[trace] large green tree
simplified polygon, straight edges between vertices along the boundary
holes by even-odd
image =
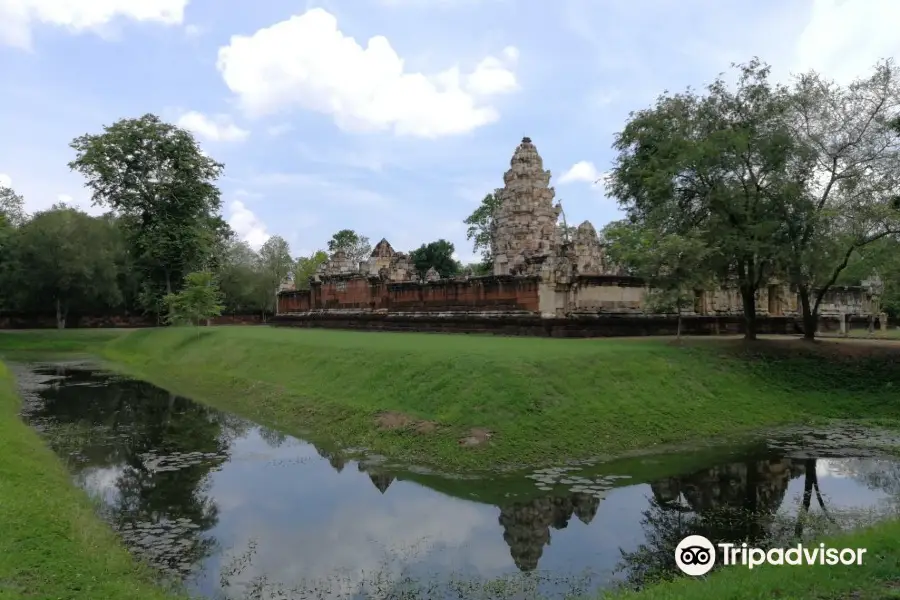
[[[288,243],[279,236],[272,236],[264,243],[259,252],[259,266],[263,282],[261,293],[269,300],[265,304],[273,314],[277,308],[277,293],[282,282],[292,274],[294,263]]]
[[[789,281],[797,289],[803,314],[805,338],[814,338],[821,301],[849,263],[853,255],[873,242],[900,232],[900,211],[897,203],[900,192],[900,139],[893,127],[900,111],[900,69],[893,60],[878,63],[872,74],[846,85],[839,85],[814,72],[799,76],[792,91],[794,136],[801,144],[793,161],[788,164],[790,175],[802,184],[798,193],[782,201],[782,216],[786,238],[784,262]]]
[[[297,258],[294,270],[294,281],[296,289],[309,289],[310,285],[310,279],[321,265],[326,263],[328,259],[328,254],[324,251],[320,250],[313,253],[308,257],[301,257]]]
[[[790,170],[795,157],[803,151],[801,142],[795,139],[790,126],[792,98],[788,88],[769,82],[769,67],[755,60],[737,67],[737,85],[730,87],[722,77],[713,82],[702,95],[691,90],[678,94],[664,94],[652,108],[635,112],[613,144],[618,154],[609,182],[609,190],[632,221],[649,228],[657,228],[659,236],[699,234],[708,251],[704,269],[739,288],[743,306],[746,339],[756,339],[756,296],[759,289],[776,273],[785,248],[783,235],[785,202],[796,196],[804,173]]]
[[[221,201],[216,181],[224,166],[208,157],[188,131],[162,121],[156,115],[148,114],[136,119],[124,119],[105,127],[101,134],[86,134],[74,139],[71,144],[77,155],[69,167],[85,176],[95,204],[107,206],[122,218],[121,223],[128,233],[134,267],[140,271],[144,290],[140,300],[145,309],[158,314],[163,295],[175,292],[186,274],[200,268],[209,268],[219,238],[228,229],[219,216]]]
[[[647,293],[646,302],[648,310],[657,313],[675,313],[677,317],[676,336],[680,339],[682,327],[682,317],[684,310],[694,302],[696,291],[710,286],[710,276],[704,266],[710,251],[702,231],[692,230],[686,234],[670,233],[660,236],[661,227],[646,227],[626,221],[618,221],[608,225],[603,231],[609,258],[616,264],[624,266],[633,274],[644,279],[650,288]]]
[[[244,241],[232,240],[226,246],[222,256],[218,263],[216,273],[220,288],[224,295],[225,310],[232,312],[242,312],[251,311],[264,313],[269,304],[269,294],[262,295],[265,284],[263,274],[260,268],[260,255]]]
[[[339,250],[343,251],[352,263],[357,264],[367,259],[371,255],[372,247],[368,237],[359,235],[355,230],[343,229],[334,234],[327,244],[329,253],[333,253]]]
[[[473,241],[473,252],[480,254],[482,258],[482,263],[478,271],[482,273],[491,273],[493,259],[492,255],[495,231],[494,219],[501,202],[500,190],[496,189],[493,193],[485,195],[478,207],[463,221],[467,226],[467,240]]]
[[[20,227],[26,220],[27,216],[24,209],[24,199],[11,188],[0,185],[0,226],[5,226]]]
[[[215,317],[220,315],[224,307],[222,294],[214,275],[208,271],[199,271],[186,274],[183,286],[178,293],[167,294],[164,298],[164,302],[167,308],[166,322],[175,325],[187,324],[196,326]]]
[[[14,292],[14,305],[31,310],[55,310],[58,328],[64,328],[70,310],[84,313],[97,312],[120,305],[121,295],[118,283],[120,246],[114,226],[105,219],[92,217],[78,210],[59,205],[47,211],[40,212],[16,231],[13,237],[11,263],[7,284]]]
[[[443,239],[439,240],[425,244],[410,253],[410,257],[420,278],[423,278],[429,269],[433,268],[444,278],[453,277],[461,271],[461,264],[453,258],[454,246],[451,242]]]
[[[25,222],[24,201],[22,197],[14,192],[11,188],[0,186],[0,277],[5,277],[11,267],[10,262],[12,256],[15,230]],[[7,286],[2,286],[6,289],[0,290],[0,307],[8,306],[11,301],[11,293]]]

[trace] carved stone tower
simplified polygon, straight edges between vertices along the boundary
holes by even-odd
[[[559,232],[557,223],[561,208],[553,204],[555,192],[549,185],[551,173],[544,169],[542,160],[530,138],[525,137],[515,151],[510,162],[510,168],[504,175],[504,187],[500,192],[500,205],[494,217],[495,230],[492,250],[495,275],[530,275],[539,273],[541,265],[546,258],[555,253],[559,244]]]

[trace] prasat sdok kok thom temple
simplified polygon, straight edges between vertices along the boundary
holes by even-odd
[[[310,289],[298,290],[288,283],[279,293],[275,324],[330,328],[460,332],[581,337],[624,335],[666,335],[676,333],[677,316],[647,313],[645,299],[648,289],[642,279],[627,275],[609,260],[594,226],[586,220],[568,237],[558,223],[562,206],[554,203],[555,191],[550,185],[551,176],[531,140],[525,137],[514,152],[500,192],[501,204],[494,218],[493,275],[475,277],[467,274],[443,280],[433,268],[420,280],[408,254],[395,251],[385,238],[377,244],[368,260],[354,265],[341,250],[334,253],[310,280]],[[696,290],[693,306],[683,310],[682,329],[687,334],[740,333],[743,323],[741,296],[735,288]],[[820,307],[820,330],[842,330],[851,323],[887,322],[880,312],[876,284],[864,282],[859,286],[831,288]],[[759,333],[796,333],[801,322],[797,295],[785,284],[775,282],[759,290],[757,303]]]

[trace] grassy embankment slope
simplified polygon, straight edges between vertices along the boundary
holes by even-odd
[[[77,600],[122,599],[160,600],[172,598],[152,583],[149,572],[139,567],[119,544],[113,533],[96,518],[91,502],[83,493],[72,486],[68,475],[51,450],[45,446],[39,436],[19,419],[19,399],[15,393],[11,376],[0,362],[0,599],[54,599]]]
[[[865,347],[856,342],[824,342],[809,350],[799,341],[757,343],[749,347],[733,341],[697,340],[679,347],[666,340],[569,340],[280,329],[255,327],[223,327],[196,330],[175,328],[127,332],[15,333],[0,335],[0,351],[92,352],[149,381],[288,432],[298,433],[319,442],[333,440],[350,447],[364,447],[393,458],[463,468],[548,464],[568,459],[615,454],[660,443],[688,442],[765,426],[827,418],[898,419],[899,353],[882,351],[848,358],[845,350]],[[488,444],[461,448],[458,441],[481,427],[494,433]]]
[[[288,431],[306,431],[401,458],[422,459],[451,466],[554,462],[566,458],[613,453],[659,442],[687,441],[761,426],[823,418],[864,418],[897,422],[897,352],[860,352],[866,346],[825,344],[812,349],[794,342],[757,344],[751,347],[718,340],[699,340],[681,347],[661,340],[557,340],[231,328],[195,331],[173,329],[131,332],[49,332],[0,334],[0,353],[18,356],[81,353],[98,355],[160,385]],[[900,521],[830,540],[831,546],[866,547],[869,551],[864,567],[784,567],[722,570],[705,580],[682,580],[615,597],[620,600],[675,600],[852,598],[862,600],[900,598]],[[384,410],[439,424],[438,429],[417,431],[415,427],[380,430],[375,417]],[[496,432],[491,445],[473,449],[459,448],[456,440],[477,426]],[[46,451],[1,448],[6,456]],[[135,598],[155,598],[151,591]],[[0,581],[10,580],[1,570]]]

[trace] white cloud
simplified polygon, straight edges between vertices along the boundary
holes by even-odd
[[[117,18],[161,23],[167,25],[180,24],[183,20],[185,8],[190,0],[0,0],[0,42],[25,49],[31,48],[32,28],[35,24],[45,24],[64,28],[77,33],[92,30],[96,31],[111,24]]]
[[[484,96],[514,92],[519,87],[514,73],[508,69],[508,64],[514,64],[518,61],[519,51],[511,46],[504,49],[502,60],[495,57],[486,57],[476,66],[475,71],[466,77],[466,87],[471,93]]]
[[[248,208],[240,200],[235,200],[230,203],[229,209],[230,215],[228,219],[228,223],[240,239],[246,242],[255,249],[258,249],[271,237],[264,223]]]
[[[8,175],[0,172],[0,187],[11,188],[12,186],[12,178]]]
[[[581,161],[576,163],[565,172],[559,179],[559,184],[564,184],[578,182],[584,182],[593,184],[601,178],[603,174],[599,172],[593,163],[588,161]]]
[[[497,120],[499,116],[497,109],[486,101],[490,96],[513,90],[517,80],[512,70],[518,53],[514,48],[507,49],[500,58],[487,56],[470,75],[461,74],[457,66],[433,75],[405,71],[404,62],[384,36],[373,36],[364,47],[340,31],[335,17],[320,7],[244,36],[233,36],[228,45],[219,49],[217,66],[226,84],[238,97],[240,104],[249,115],[258,116],[274,113],[295,107],[331,115],[339,128],[349,131],[375,131],[392,130],[395,134],[431,138],[464,133]]]
[[[250,132],[235,125],[227,115],[217,115],[210,117],[196,111],[189,111],[181,116],[177,122],[178,126],[188,130],[209,141],[218,142],[230,142],[243,141],[248,137]]]
[[[900,4],[892,0],[814,0],[810,20],[799,36],[796,46],[797,68],[802,70],[815,69],[841,82],[848,82],[856,77],[869,75],[876,60],[900,54],[900,38],[897,34],[897,25],[900,21]]]

